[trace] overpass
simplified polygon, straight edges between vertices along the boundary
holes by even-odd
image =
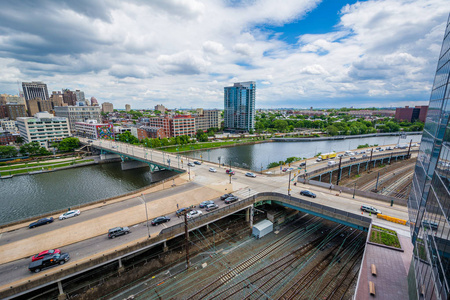
[[[95,270],[107,264],[116,263],[119,271],[122,266],[122,260],[162,244],[167,249],[167,241],[185,234],[185,224],[181,222],[177,224],[161,230],[159,234],[144,241],[135,244],[89,260],[74,265],[73,263],[58,267],[58,271],[42,276],[33,280],[25,280],[9,286],[9,289],[0,291],[1,298],[17,297],[53,284],[58,284],[61,294],[63,294],[62,282],[89,271]],[[201,228],[237,212],[245,210],[246,214],[246,219],[249,223],[250,227],[252,226],[252,211],[254,205],[262,202],[274,203],[340,223],[367,232],[371,226],[372,219],[368,217],[294,197],[278,193],[267,192],[265,193],[260,193],[205,214],[199,217],[187,221],[187,228],[189,232]]]

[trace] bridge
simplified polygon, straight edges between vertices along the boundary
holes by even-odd
[[[101,203],[83,208],[80,217],[37,228],[32,232],[26,228],[28,224],[19,224],[4,229],[0,241],[0,251],[11,254],[0,259],[0,282],[4,283],[0,288],[0,295],[5,298],[20,294],[52,284],[58,284],[63,295],[62,282],[85,272],[113,262],[120,268],[122,259],[161,244],[165,247],[167,242],[176,237],[184,234],[184,225],[173,214],[178,204],[182,206],[196,205],[205,200],[214,200],[223,193],[232,192],[242,200],[230,205],[226,205],[219,201],[220,209],[203,215],[189,223],[189,230],[195,230],[239,211],[246,211],[248,223],[252,223],[252,207],[258,203],[274,203],[328,219],[366,231],[369,227],[372,219],[361,215],[359,208],[362,203],[372,203],[391,216],[407,219],[407,211],[368,199],[355,199],[328,194],[326,189],[307,187],[317,193],[317,198],[305,200],[298,196],[301,188],[297,186],[291,186],[287,176],[259,175],[256,179],[243,176],[246,170],[235,169],[237,174],[230,179],[223,168],[219,168],[217,173],[208,172],[209,167],[218,165],[205,162],[200,166],[188,168],[188,173],[182,173],[174,180],[177,186],[162,188],[156,186],[143,193],[125,197],[120,201],[105,205]],[[92,145],[103,151],[154,165],[158,168],[176,169],[181,173],[187,166],[188,158],[175,155],[168,155],[159,151],[107,141],[96,141]],[[62,247],[71,254],[72,260],[61,268],[54,268],[35,275],[30,275],[26,268],[30,256],[45,249]],[[108,229],[117,226],[128,226],[133,229],[133,234],[110,242],[104,237]],[[147,220],[161,215],[172,216],[171,226],[165,228],[145,226]],[[318,170],[325,164],[317,164],[307,169]],[[52,216],[57,217],[59,212]]]

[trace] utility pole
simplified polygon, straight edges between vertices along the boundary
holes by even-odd
[[[373,149],[372,147],[371,152],[368,166],[368,170],[370,170],[370,166],[372,159]]]
[[[410,157],[410,152],[412,143],[412,139],[411,138],[410,142],[407,155],[407,159],[411,158]]]
[[[377,193],[378,190],[378,185],[380,172],[378,172],[376,184],[376,185],[375,189]]]
[[[189,257],[189,235],[188,230],[187,215],[187,211],[189,210],[185,210],[183,214],[184,215],[185,231],[185,239],[186,257],[186,268],[187,270],[190,266]]]
[[[341,175],[341,165],[342,157],[341,155],[339,162],[338,170],[337,179],[336,185],[339,185],[339,183]]]
[[[354,186],[353,199],[355,198],[356,182],[354,182]]]
[[[291,171],[289,171],[289,176],[288,189],[288,193],[289,197],[291,194],[290,193],[290,189],[291,175]]]

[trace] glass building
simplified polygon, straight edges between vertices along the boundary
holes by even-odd
[[[450,126],[449,122],[450,106],[450,85],[449,81],[450,69],[450,15],[449,17],[439,58],[421,143],[416,163],[411,192],[408,201],[408,207],[412,240],[414,247],[413,257],[409,274],[410,299],[449,299],[450,259]]]
[[[225,129],[228,129],[242,131],[247,131],[254,130],[255,118],[255,102],[256,86],[255,82],[252,81],[248,82],[236,83],[231,87],[224,87],[224,125]]]

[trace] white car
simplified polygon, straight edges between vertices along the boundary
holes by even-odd
[[[202,211],[198,210],[192,210],[186,214],[186,216],[188,219],[191,218],[197,217],[201,215],[202,215]]]
[[[195,164],[191,162],[190,161],[187,165],[191,167],[195,167]]]
[[[59,217],[60,220],[62,220],[73,217],[80,215],[80,210],[73,210],[69,211],[65,213],[60,216]]]
[[[216,169],[211,167],[210,169],[209,167],[209,172],[214,172],[215,173],[218,171]]]
[[[255,174],[251,172],[247,172],[245,175],[245,176],[250,177],[254,177],[255,179],[256,175]]]

